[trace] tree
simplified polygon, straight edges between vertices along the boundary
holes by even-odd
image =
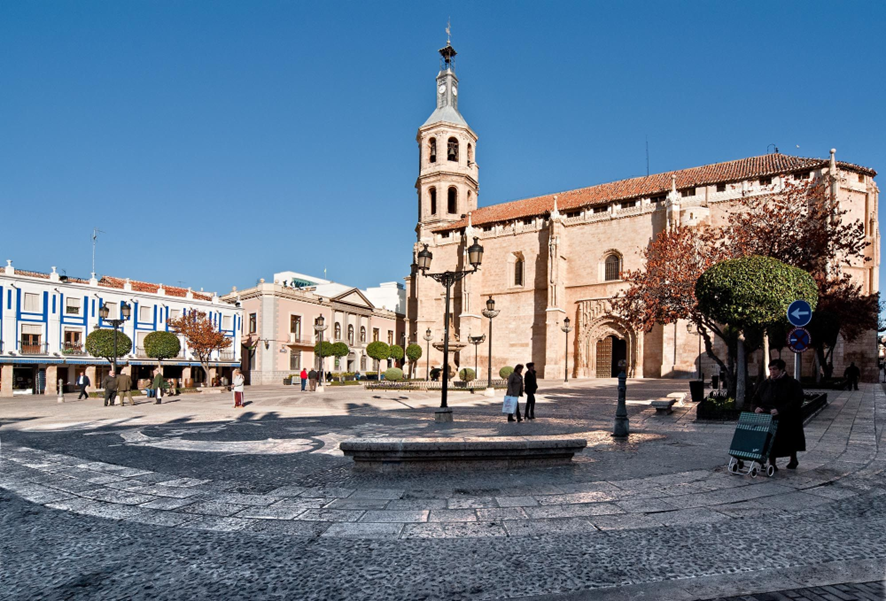
[[[158,366],[160,366],[163,359],[169,359],[177,356],[181,350],[181,344],[179,338],[173,332],[159,331],[149,333],[144,340],[145,354],[149,357],[158,359]]]
[[[115,331],[111,329],[96,329],[87,336],[85,346],[87,352],[94,357],[101,357],[106,359],[113,365],[115,359],[123,356],[129,353],[132,348],[132,341],[125,333],[117,331],[116,336],[117,340],[116,345],[116,357],[115,354],[115,345],[114,341],[115,335]]]
[[[370,357],[378,361],[377,372],[378,377],[380,378],[381,366],[381,362],[390,357],[390,348],[388,344],[380,341],[375,341],[366,346],[366,352]]]
[[[476,376],[474,369],[470,368],[462,368],[459,372],[459,377],[462,381],[469,382],[474,380]]]
[[[410,364],[411,377],[415,378],[415,366],[418,361],[423,355],[422,347],[419,345],[414,343],[407,346],[405,350],[405,354]]]
[[[233,341],[216,328],[204,312],[198,311],[190,311],[178,318],[168,320],[168,326],[178,333],[184,336],[187,345],[200,363],[205,373],[207,385],[211,385],[209,361],[213,352],[220,351],[231,346]]]
[[[393,359],[401,365],[402,365],[401,361],[403,360],[404,354],[404,349],[400,346],[395,344],[390,346],[390,352],[389,357]]]
[[[350,350],[346,343],[342,342],[336,342],[331,345],[330,349],[330,354],[338,359],[345,357],[350,353]]]
[[[735,329],[737,336],[737,385],[735,399],[737,408],[743,408],[745,397],[746,365],[745,339],[753,330],[761,339],[767,328],[783,319],[791,302],[799,299],[806,300],[814,310],[818,300],[817,286],[811,275],[801,269],[787,265],[771,257],[751,256],[723,261],[706,271],[696,282],[695,289],[699,310],[705,317],[709,318],[711,327],[718,328],[723,324]]]
[[[315,343],[314,350],[315,356],[319,358],[320,370],[321,374],[320,375],[321,381],[323,374],[323,358],[326,357],[333,356],[333,343],[325,339],[324,341]]]

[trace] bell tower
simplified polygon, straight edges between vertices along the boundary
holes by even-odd
[[[436,109],[419,129],[417,136],[420,171],[415,185],[418,197],[418,223],[416,230],[419,240],[423,239],[429,230],[459,220],[465,214],[476,209],[478,190],[478,166],[476,160],[476,136],[458,110],[459,91],[454,62],[456,51],[447,40],[447,45],[439,51],[441,57],[441,66],[436,78]]]

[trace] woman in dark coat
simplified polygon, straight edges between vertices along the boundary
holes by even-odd
[[[522,364],[518,364],[508,378],[506,396],[511,396],[519,398],[523,395],[524,385],[522,374],[523,366]],[[522,422],[518,401],[515,410],[517,422]],[[508,414],[508,422],[514,422],[514,414]]]
[[[790,456],[790,461],[786,468],[795,469],[798,465],[797,452],[806,450],[801,409],[805,397],[801,384],[785,372],[785,362],[780,359],[774,359],[769,363],[770,377],[759,386],[751,402],[751,410],[757,413],[770,413],[779,420],[769,459],[770,464],[777,469],[776,458]]]

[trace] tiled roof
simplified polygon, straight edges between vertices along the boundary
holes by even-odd
[[[156,293],[161,285],[133,280],[129,280],[133,291],[152,293]],[[103,276],[98,283],[100,287],[119,289],[124,289],[125,280],[119,278],[108,276]],[[186,298],[188,290],[180,287],[163,286],[166,296],[170,296]],[[44,279],[49,279],[50,274],[38,272],[16,269],[14,274],[29,277],[34,277]],[[193,299],[208,301],[212,301],[212,295],[205,293],[192,291]],[[67,277],[65,281],[69,283],[75,283],[88,284],[89,280],[71,277]]]
[[[471,223],[475,226],[539,215],[553,210],[553,198],[557,195],[557,205],[560,213],[588,206],[603,204],[612,201],[661,195],[670,192],[672,175],[676,176],[676,185],[678,189],[751,179],[825,167],[830,163],[828,159],[805,158],[775,153],[765,155],[629,179],[478,208],[471,213]],[[873,176],[877,174],[873,169],[838,161],[839,168]],[[450,231],[467,226],[467,219],[462,219],[433,231]]]

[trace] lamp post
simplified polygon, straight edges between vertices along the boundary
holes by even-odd
[[[430,357],[429,353],[430,343],[433,337],[432,331],[429,327],[423,337],[423,338],[427,343],[427,352],[426,375],[426,380],[429,381],[430,379],[429,375],[430,363]]]
[[[102,320],[110,324],[114,327],[114,356],[112,362],[114,374],[117,375],[117,333],[119,328],[131,315],[131,308],[129,304],[125,302],[120,302],[120,318],[109,319],[110,311],[107,304],[103,304],[99,311],[100,316]]]
[[[323,385],[324,380],[323,373],[323,356],[322,351],[323,333],[328,326],[326,326],[324,317],[320,314],[315,321],[314,328],[318,336],[318,344],[317,351],[319,369],[317,389],[318,393],[326,391]]]
[[[488,364],[487,387],[484,393],[485,395],[490,397],[494,396],[494,388],[492,384],[492,321],[500,312],[500,310],[495,310],[495,302],[491,296],[486,302],[486,309],[482,311],[482,315],[489,319],[489,349]]]
[[[564,357],[566,366],[565,367],[565,376],[564,383],[568,385],[568,350],[569,334],[574,328],[570,324],[570,318],[566,317],[564,320],[564,325],[560,328],[565,334],[565,353]]]
[[[619,366],[621,370],[618,376],[618,398],[614,429],[612,436],[621,439],[626,439],[629,434],[629,421],[626,409],[626,360],[619,360]]]
[[[696,327],[696,331],[698,340],[698,352],[696,364],[696,380],[702,379],[701,374],[700,368],[701,356],[701,342],[702,338],[700,329]],[[692,333],[692,322],[687,322],[687,332]]]
[[[469,342],[475,346],[475,366],[474,375],[475,379],[477,378],[478,366],[478,346],[483,343],[486,339],[486,335],[484,334],[478,336],[469,336],[468,338]]]
[[[435,411],[435,421],[442,422],[452,421],[452,412],[447,403],[449,368],[448,362],[449,344],[449,329],[451,288],[453,284],[479,269],[482,261],[483,248],[478,242],[478,238],[474,236],[474,242],[468,249],[468,260],[473,269],[469,270],[446,271],[439,273],[427,273],[433,256],[426,243],[417,256],[417,265],[423,276],[431,278],[444,285],[446,292],[445,296],[443,378],[440,410]]]

